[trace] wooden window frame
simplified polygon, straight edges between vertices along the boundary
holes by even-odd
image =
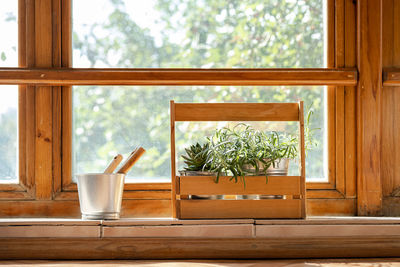
[[[328,85],[328,117],[329,181],[325,183],[307,183],[307,209],[310,215],[357,215],[356,190],[356,95],[357,75],[356,48],[357,12],[355,3],[351,0],[328,0],[328,68],[308,69],[247,69],[242,70],[222,69],[207,70],[189,69],[84,69],[72,68],[71,19],[71,0],[19,0],[19,42],[20,68],[0,68],[0,84],[20,84],[20,147],[20,185],[0,185],[0,211],[0,216],[53,216],[74,217],[79,216],[79,206],[76,185],[72,183],[71,175],[72,109],[72,85],[86,85],[90,84],[107,85],[247,85]],[[170,183],[150,183],[148,184],[126,184],[123,204],[124,216],[170,216]],[[24,200],[26,205],[16,205],[12,211],[7,205],[15,203],[17,199]]]

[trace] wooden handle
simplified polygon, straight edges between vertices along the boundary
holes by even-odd
[[[124,157],[120,154],[119,154],[113,158],[113,159],[107,167],[104,172],[104,173],[109,174],[113,173],[113,172],[122,160],[123,158]]]
[[[141,147],[140,147],[135,151],[133,152],[123,164],[122,167],[116,172],[119,173],[126,174],[139,159],[145,152],[145,151],[146,150]]]

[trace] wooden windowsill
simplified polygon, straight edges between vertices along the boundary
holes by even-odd
[[[107,238],[116,237],[135,238],[139,237],[156,238],[166,237],[171,238],[265,238],[314,237],[319,238],[344,236],[348,238],[358,236],[400,236],[400,218],[392,217],[310,217],[304,220],[299,219],[287,220],[263,220],[241,219],[205,220],[182,220],[167,218],[106,220],[85,220],[75,219],[41,218],[29,219],[25,218],[11,219],[0,219],[0,238],[26,238],[37,237],[55,238],[59,237],[82,238]]]
[[[400,218],[378,217],[310,217],[304,220],[253,220],[249,219],[219,220],[178,220],[170,218],[138,219],[124,219],[113,221],[66,219],[0,219],[0,259],[147,259],[174,258],[265,258],[351,257],[393,257],[400,256]]]

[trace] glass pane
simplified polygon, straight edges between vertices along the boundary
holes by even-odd
[[[0,171],[0,183],[18,183],[18,155],[17,151],[18,147],[18,127],[17,129],[18,119],[17,113],[18,107],[18,86],[0,86]],[[0,35],[7,38],[2,38],[0,44],[0,67],[17,67],[18,65],[17,51],[18,37],[17,15],[18,5],[17,7],[18,0],[6,1],[1,1],[0,18]]]
[[[168,182],[170,178],[170,134],[169,103],[171,99],[180,102],[296,102],[300,99],[304,100],[306,107],[312,106],[314,113],[311,119],[310,129],[316,129],[315,136],[318,146],[309,152],[307,158],[307,181],[327,181],[327,136],[325,124],[326,120],[326,114],[325,87],[271,87],[249,86],[245,87],[231,86],[204,86],[168,87],[156,86],[152,87],[138,86],[132,87],[102,86],[80,86],[73,89],[73,173],[102,172],[107,164],[116,154],[121,153],[126,157],[131,150],[137,145],[143,146],[147,151],[129,173],[128,182]],[[211,123],[178,123],[176,135],[178,154],[181,155],[184,147],[202,139],[219,125]],[[276,123],[269,126],[277,127],[277,130],[294,130],[293,123],[284,125]],[[292,163],[294,171],[296,171],[295,164]]]
[[[324,67],[326,30],[325,23],[326,19],[325,10],[326,0],[152,0],[92,0],[78,1],[74,0],[73,5],[73,51],[74,67],[172,68],[176,67],[207,68],[243,68]]]
[[[17,22],[18,6],[18,0],[2,0],[1,2],[0,15],[0,35],[7,38],[1,38],[0,47],[0,67],[18,67],[18,60],[17,56],[18,52],[18,26]]]
[[[18,183],[18,155],[17,151],[18,147],[18,118],[17,114],[18,106],[18,86],[0,86],[0,157],[0,183]]]

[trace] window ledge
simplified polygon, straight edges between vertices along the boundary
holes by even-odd
[[[344,217],[310,217],[305,220],[181,220],[167,218],[151,219],[124,219],[113,221],[88,221],[76,219],[0,219],[0,259],[143,259],[172,258],[246,258],[341,257],[400,257],[400,218]]]

